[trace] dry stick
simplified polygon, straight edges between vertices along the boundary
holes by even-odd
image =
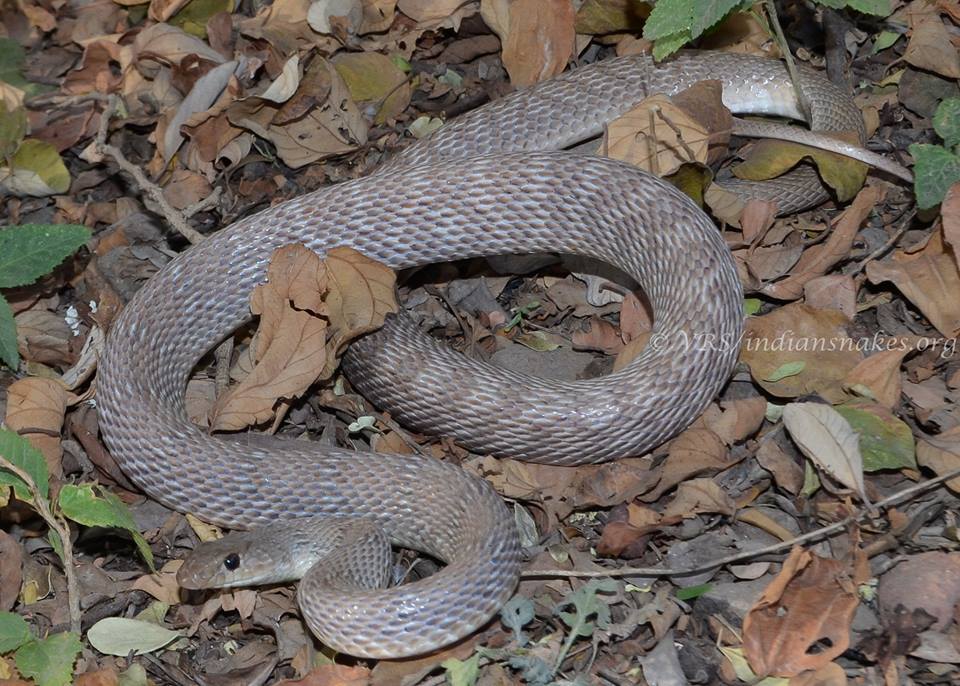
[[[768,17],[774,29],[778,43],[783,55],[801,110],[808,125],[811,119],[809,103],[800,86],[799,75],[784,33],[778,19],[774,0],[765,0],[765,5]]]
[[[864,509],[840,521],[794,538],[761,548],[720,558],[705,564],[683,569],[675,569],[659,567],[629,567],[600,571],[532,570],[521,573],[522,578],[544,577],[563,578],[599,578],[619,576],[646,576],[653,577],[690,575],[714,569],[726,565],[777,552],[805,542],[822,538],[844,529],[870,514],[904,499],[914,496],[942,483],[960,476],[960,467],[930,480],[915,485],[898,492],[874,504],[872,509]]]
[[[107,138],[110,120],[117,114],[121,101],[117,95],[111,95],[107,106],[101,116],[100,125],[95,142],[99,154],[112,158],[120,168],[132,177],[144,193],[150,197],[173,228],[193,244],[199,243],[204,237],[187,223],[186,218],[168,202],[161,188],[148,179],[140,168],[127,160],[119,148],[107,143]]]
[[[53,514],[47,504],[47,500],[40,492],[38,487],[32,477],[25,471],[0,455],[0,468],[9,471],[21,479],[27,486],[31,494],[33,505],[37,512],[48,525],[60,538],[63,551],[63,563],[67,586],[67,597],[70,620],[70,630],[79,634],[81,629],[81,612],[79,604],[79,587],[75,573],[73,552],[69,528],[65,521]]]

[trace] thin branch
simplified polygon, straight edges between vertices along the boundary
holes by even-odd
[[[741,562],[761,556],[779,552],[800,544],[820,539],[836,533],[882,509],[902,500],[915,496],[945,482],[960,476],[960,467],[933,479],[916,484],[892,495],[874,504],[872,508],[866,508],[840,521],[794,538],[764,547],[716,559],[707,563],[693,567],[676,569],[660,567],[629,567],[599,571],[536,570],[526,571],[521,574],[521,578],[595,578],[629,576],[657,577],[690,575],[707,571],[729,564]]]
[[[777,14],[774,0],[765,0],[766,13],[774,30],[778,44],[781,50],[802,112],[807,123],[810,123],[811,117],[809,103],[800,85],[799,74]]]
[[[81,629],[81,612],[79,604],[79,587],[75,573],[74,560],[69,528],[65,521],[53,514],[48,505],[47,500],[41,493],[32,476],[0,455],[0,468],[9,471],[21,479],[26,485],[30,491],[33,507],[50,528],[59,536],[63,551],[63,563],[67,586],[67,597],[70,620],[70,630],[79,634]]]
[[[107,106],[101,116],[100,126],[95,141],[96,148],[99,154],[112,158],[121,170],[132,176],[136,183],[141,189],[156,205],[169,224],[190,242],[194,244],[201,242],[204,237],[190,226],[183,214],[173,207],[167,200],[161,188],[152,182],[143,172],[140,167],[128,161],[119,148],[107,143],[110,121],[117,113],[122,102],[118,96],[111,95]]]

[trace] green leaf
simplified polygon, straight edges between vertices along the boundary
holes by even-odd
[[[765,380],[771,382],[776,382],[786,378],[800,374],[805,368],[805,361],[800,360],[785,363],[773,371]]]
[[[649,40],[657,40],[681,33],[689,34],[693,24],[693,19],[696,8],[695,0],[660,0],[655,5],[644,26],[643,37]]]
[[[20,107],[9,112],[4,102],[0,100],[0,159],[5,159],[14,154],[27,133],[27,121],[25,108]]]
[[[933,126],[938,135],[944,140],[946,147],[951,149],[960,144],[960,98],[949,98],[942,101],[935,112],[933,119]]]
[[[57,149],[49,142],[28,138],[23,141],[16,152],[9,160],[13,168],[1,170],[0,180],[7,189],[16,195],[40,197],[65,193],[70,187],[70,175]]]
[[[450,686],[474,686],[479,676],[479,663],[480,653],[474,653],[471,657],[463,661],[453,658],[447,659],[440,664],[446,671],[446,675]]]
[[[618,588],[618,582],[613,579],[592,579],[576,591],[566,596],[557,607],[574,606],[574,612],[555,611],[556,615],[569,627],[571,636],[591,636],[597,625],[605,629],[610,623],[610,607],[604,598],[600,597],[597,593],[615,593]]]
[[[873,403],[860,403],[854,402],[834,407],[859,435],[859,442],[865,472],[873,472],[883,470],[895,470],[905,468],[917,469],[914,437],[909,426],[884,407]]]
[[[153,557],[149,546],[139,530],[127,506],[114,494],[103,489],[98,489],[102,495],[98,496],[91,484],[66,484],[61,489],[58,502],[62,513],[70,519],[85,526],[93,526],[124,529],[130,533],[140,553],[147,562],[153,570]]]
[[[697,5],[696,10],[693,15],[691,29],[691,33],[694,39],[698,37],[721,21],[737,7],[742,4],[742,0],[701,0]]]
[[[676,595],[679,600],[686,601],[694,599],[708,592],[713,587],[709,584],[701,584],[699,585],[681,588],[677,590]]]
[[[873,55],[894,45],[901,36],[902,34],[894,31],[884,30],[875,36],[871,51]]]
[[[17,668],[24,676],[34,679],[38,686],[65,686],[72,682],[73,665],[81,649],[81,643],[78,635],[67,632],[52,635],[44,639],[32,641],[24,645],[16,652],[14,657]]]
[[[23,90],[28,84],[22,75],[21,71],[25,58],[24,50],[17,42],[9,38],[4,37],[0,39],[0,80],[10,85]]]
[[[202,39],[206,37],[206,25],[210,18],[221,12],[232,12],[234,8],[233,0],[191,0],[174,15],[170,18],[169,23],[182,29],[186,32]]]
[[[161,649],[182,636],[183,634],[146,621],[114,617],[100,620],[87,631],[87,639],[96,650],[105,654],[125,657],[132,652],[137,655],[151,652]]]
[[[32,283],[52,270],[87,241],[91,237],[90,229],[81,225],[26,224],[19,226],[0,228],[0,288],[18,287]]]
[[[9,612],[0,612],[0,655],[11,652],[32,639],[29,626],[25,620],[19,615]]]
[[[8,302],[0,294],[0,361],[7,365],[10,369],[16,371],[18,367],[19,361],[15,322],[12,310]]]
[[[657,39],[654,44],[653,53],[654,58],[658,61],[663,59],[681,48],[692,40],[689,30],[669,35],[663,38]]]
[[[49,480],[47,464],[42,454],[26,439],[7,429],[0,429],[0,456],[26,472],[34,481],[42,497],[46,498],[48,494]],[[14,492],[17,498],[28,503],[32,501],[32,496],[26,484],[16,475],[0,467],[0,487],[13,486]]]
[[[952,184],[960,180],[960,157],[940,146],[925,144],[911,144],[908,149],[915,160],[914,173],[915,179],[914,183],[917,205],[919,209],[929,209],[939,204]]]
[[[743,304],[744,314],[747,316],[751,316],[757,314],[760,310],[762,306],[762,300],[755,298],[745,298]]]

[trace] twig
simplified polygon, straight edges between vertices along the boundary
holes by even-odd
[[[911,209],[904,217],[892,236],[884,244],[861,260],[857,262],[856,266],[849,274],[852,276],[859,274],[868,263],[882,256],[892,248],[909,229],[911,221],[915,215],[915,210]]]
[[[553,570],[532,570],[521,573],[521,578],[598,578],[620,576],[644,576],[648,577],[681,576],[699,573],[727,565],[778,552],[806,542],[826,537],[840,531],[879,510],[900,501],[914,496],[942,483],[960,476],[960,467],[930,480],[919,483],[898,492],[876,503],[869,509],[864,509],[842,520],[805,534],[761,548],[723,557],[695,567],[675,569],[660,567],[629,567],[599,571]]]
[[[688,156],[690,162],[695,162],[697,161],[695,152],[693,150],[683,138],[680,128],[665,115],[659,107],[655,107],[654,110],[658,118],[666,124],[674,133],[680,146],[681,146]]]
[[[809,103],[800,85],[799,75],[791,52],[777,15],[774,0],[765,0],[765,5],[768,17],[776,35],[777,42],[783,54],[787,69],[797,97],[799,105],[806,121],[809,125],[811,119]]]
[[[35,510],[47,524],[59,537],[62,545],[64,570],[67,586],[67,597],[70,620],[70,631],[80,634],[81,629],[81,612],[79,604],[79,587],[75,573],[73,552],[69,528],[65,521],[53,514],[31,475],[5,458],[0,455],[0,468],[11,472],[21,479],[29,489]]]
[[[121,102],[120,97],[111,94],[107,106],[101,116],[100,126],[95,141],[96,148],[99,154],[112,158],[120,168],[132,177],[143,192],[151,198],[169,224],[178,232],[193,244],[199,243],[204,237],[187,223],[186,218],[168,202],[161,188],[148,179],[141,169],[126,159],[120,149],[108,143],[109,122],[118,112]]]

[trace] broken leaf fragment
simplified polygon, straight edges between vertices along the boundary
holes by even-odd
[[[64,193],[70,188],[70,175],[56,148],[48,142],[28,138],[24,140],[17,150],[9,159],[9,166],[0,168],[0,187],[4,188],[14,195],[39,197]]]

